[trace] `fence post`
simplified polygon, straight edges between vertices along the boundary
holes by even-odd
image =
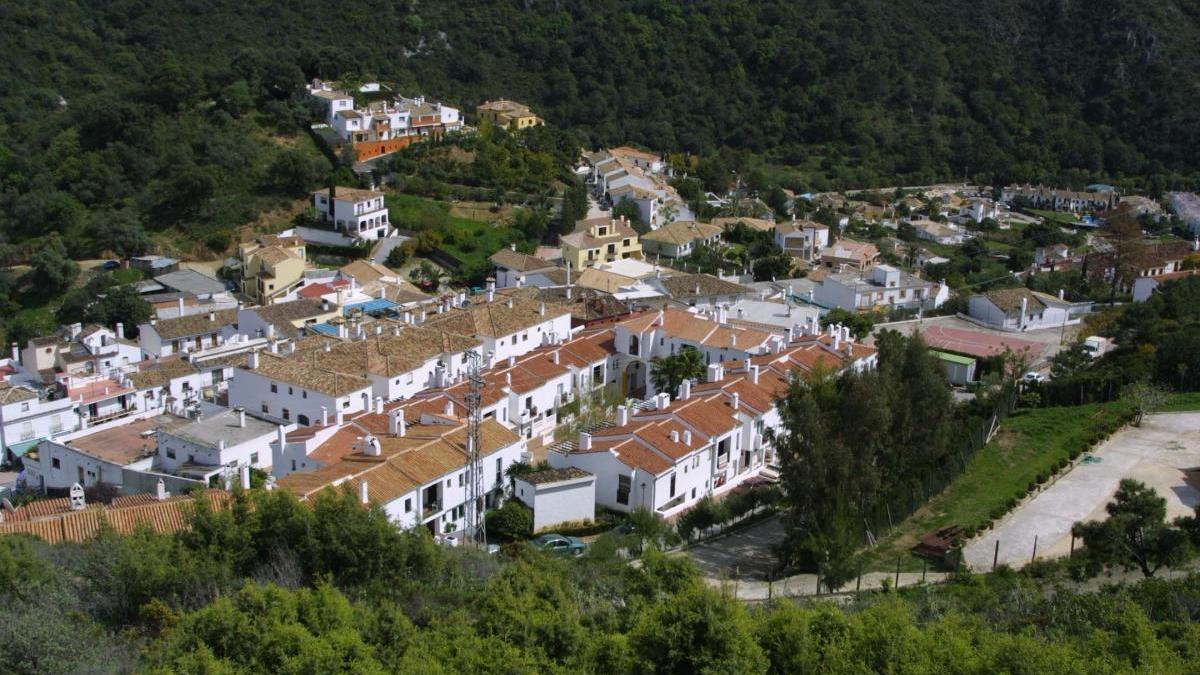
[[[897,557],[896,561],[895,584],[895,588],[898,590],[900,586],[900,573],[901,561],[900,557]]]
[[[1035,532],[1035,537],[1033,546],[1033,550],[1030,561],[1031,563],[1035,561],[1036,557],[1038,541],[1038,536]]]
[[[1000,543],[998,538],[995,543],[992,571],[994,572],[997,566],[999,545]]]

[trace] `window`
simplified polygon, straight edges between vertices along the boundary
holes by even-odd
[[[496,472],[495,476],[496,480],[495,482],[498,484],[502,483],[502,477],[503,473],[502,466],[502,458],[496,458]]]
[[[257,465],[259,462],[259,453],[255,452],[256,453],[251,453],[250,458],[250,465]]]
[[[293,395],[293,389],[290,385],[288,388],[288,393],[289,395]]]
[[[670,477],[669,490],[669,497],[674,498],[676,491],[676,476],[673,472]]]
[[[278,388],[276,384],[273,383],[270,385],[270,389],[271,393],[278,393]]]
[[[167,448],[166,452],[166,456],[170,459],[176,459],[176,454],[175,450],[171,448]]]
[[[458,474],[458,486],[462,488],[465,484],[465,472],[461,472],[463,473]]]
[[[282,411],[282,418],[285,420],[290,420],[290,412],[287,408],[283,408]]]
[[[294,471],[296,470],[296,460],[293,459],[291,462],[291,470]]]
[[[412,498],[406,498],[404,502],[404,512],[409,514],[412,510]]]
[[[269,407],[267,403],[264,401],[261,405],[261,412],[264,414],[269,414]]]
[[[301,395],[302,399],[307,399],[307,392],[304,390],[302,390]]]
[[[625,505],[629,505],[629,496],[631,488],[631,479],[629,476],[619,475],[616,499],[617,503]]]
[[[692,488],[691,493],[691,499],[695,499],[696,497],[696,488]]]
[[[56,457],[52,459],[52,467],[55,469],[59,469],[61,468],[60,459]]]
[[[21,405],[21,411],[24,412],[28,412],[30,409],[30,403],[28,402],[23,402]]]

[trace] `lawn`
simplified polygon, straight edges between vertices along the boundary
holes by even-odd
[[[488,257],[497,250],[521,239],[520,233],[502,225],[496,225],[451,215],[451,204],[409,195],[387,195],[387,203],[391,222],[402,229],[421,230],[431,230],[441,235],[443,239],[442,249],[459,259],[467,266],[486,265]]]
[[[1049,223],[1069,227],[1075,226],[1079,222],[1079,218],[1070,213],[1033,209],[1025,210],[1030,214],[1038,216],[1044,219]]]
[[[1040,475],[1050,475],[1055,464],[1069,459],[1071,449],[1089,441],[1097,430],[1114,424],[1124,406],[1120,402],[1072,407],[1063,407],[1022,410],[1006,419],[992,442],[978,452],[963,473],[949,487],[897,527],[867,554],[866,570],[894,570],[898,557],[904,570],[921,570],[923,560],[909,551],[924,534],[951,524],[974,528],[988,521],[998,509],[1003,510],[1013,497],[1027,488]]]
[[[134,268],[120,268],[112,270],[111,274],[115,282],[120,285],[139,282],[144,278],[144,274],[141,270]]]

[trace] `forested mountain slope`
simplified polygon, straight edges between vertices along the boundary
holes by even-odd
[[[704,152],[723,146],[768,153],[778,162],[799,166],[816,188],[940,180],[971,175],[987,180],[1119,180],[1141,175],[1152,190],[1193,179],[1200,140],[1200,4],[1167,0],[1076,0],[890,1],[546,0],[453,2],[205,0],[36,0],[0,6],[0,39],[7,67],[0,72],[0,228],[12,240],[53,231],[119,239],[135,227],[227,228],[245,220],[271,195],[301,192],[306,178],[321,169],[262,139],[304,123],[305,114],[292,98],[305,78],[354,75],[396,80],[406,92],[422,91],[469,108],[484,98],[505,96],[530,102],[556,126],[576,128],[587,143],[639,142],[655,148]]]

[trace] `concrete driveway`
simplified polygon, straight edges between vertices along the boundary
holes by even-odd
[[[736,533],[694,547],[687,551],[706,576],[714,578],[738,576],[743,579],[767,580],[777,563],[773,547],[783,541],[785,534],[779,515],[775,515]]]
[[[1038,558],[1066,556],[1070,551],[1070,530],[1076,521],[1105,519],[1105,508],[1123,478],[1131,478],[1145,483],[1167,500],[1168,519],[1191,514],[1200,497],[1195,481],[1196,473],[1186,473],[1200,466],[1200,413],[1172,413],[1147,416],[1138,428],[1131,427],[1116,434],[1090,454],[1099,461],[1079,463],[1038,495],[1020,505],[992,529],[967,544],[964,550],[967,563],[976,571],[990,571],[999,540],[998,563],[1017,567],[1025,566],[1033,557],[1036,536]]]

